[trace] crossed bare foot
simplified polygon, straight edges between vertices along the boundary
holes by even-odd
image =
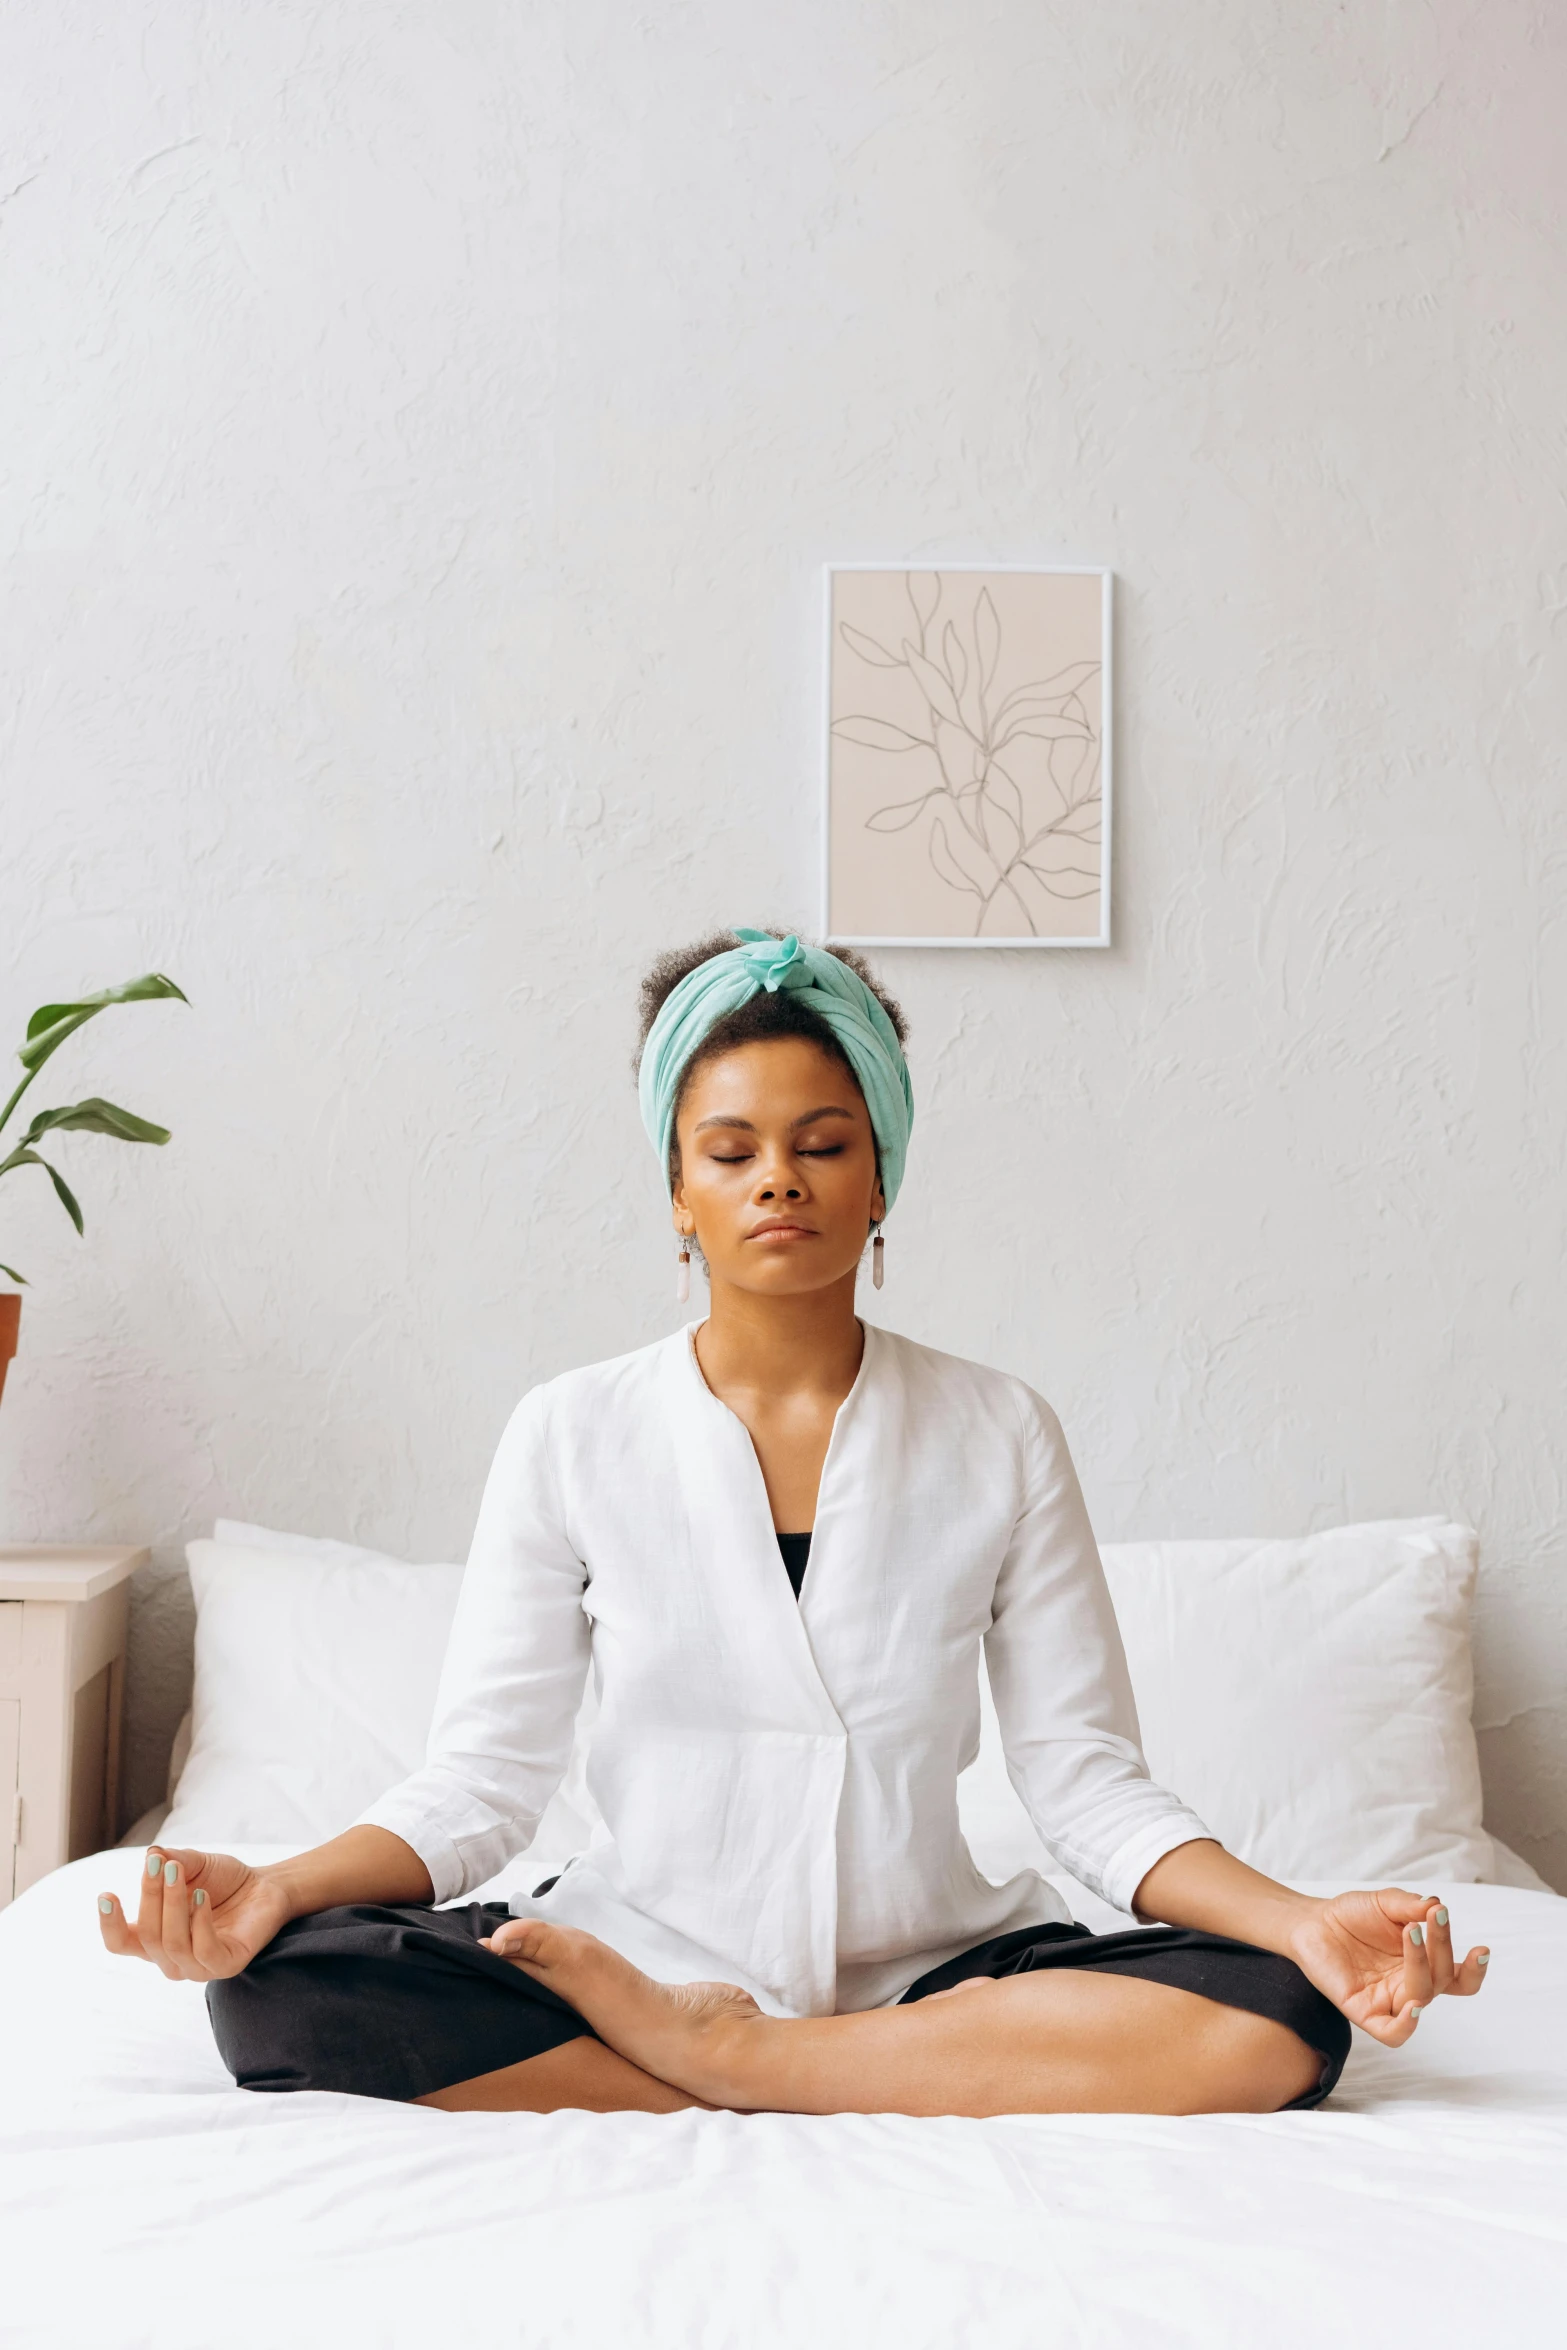
[[[770,2021],[749,1994],[732,1985],[709,1981],[670,1986],[653,1980],[590,1933],[537,1919],[515,1918],[501,1925],[483,1944],[556,1992],[583,2016],[608,2046],[660,2079],[716,2106],[747,2102],[734,2092],[743,2076],[747,2028]]]

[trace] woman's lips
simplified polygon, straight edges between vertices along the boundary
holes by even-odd
[[[814,1229],[795,1222],[782,1220],[768,1222],[756,1227],[747,1238],[753,1239],[784,1239],[816,1237]]]

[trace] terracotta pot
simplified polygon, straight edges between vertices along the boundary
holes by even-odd
[[[19,1293],[0,1293],[0,1396],[3,1396],[8,1365],[17,1352],[19,1322],[22,1302]]]

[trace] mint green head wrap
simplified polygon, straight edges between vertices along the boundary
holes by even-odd
[[[895,1031],[877,997],[851,968],[826,950],[802,944],[794,934],[780,940],[762,931],[741,928],[736,934],[745,944],[704,961],[679,982],[662,1005],[647,1038],[640,1066],[639,1093],[643,1123],[668,1179],[676,1103],[684,1073],[697,1050],[718,1022],[760,993],[788,990],[821,1019],[843,1050],[863,1094],[878,1147],[883,1198],[889,1211],[902,1182],[913,1115],[912,1089],[907,1064]]]

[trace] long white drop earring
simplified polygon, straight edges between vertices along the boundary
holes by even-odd
[[[677,1261],[676,1302],[683,1305],[689,1302],[691,1278],[691,1235],[681,1234]]]
[[[875,1289],[880,1290],[884,1282],[884,1257],[885,1241],[879,1222],[875,1228],[872,1250],[872,1282]]]

